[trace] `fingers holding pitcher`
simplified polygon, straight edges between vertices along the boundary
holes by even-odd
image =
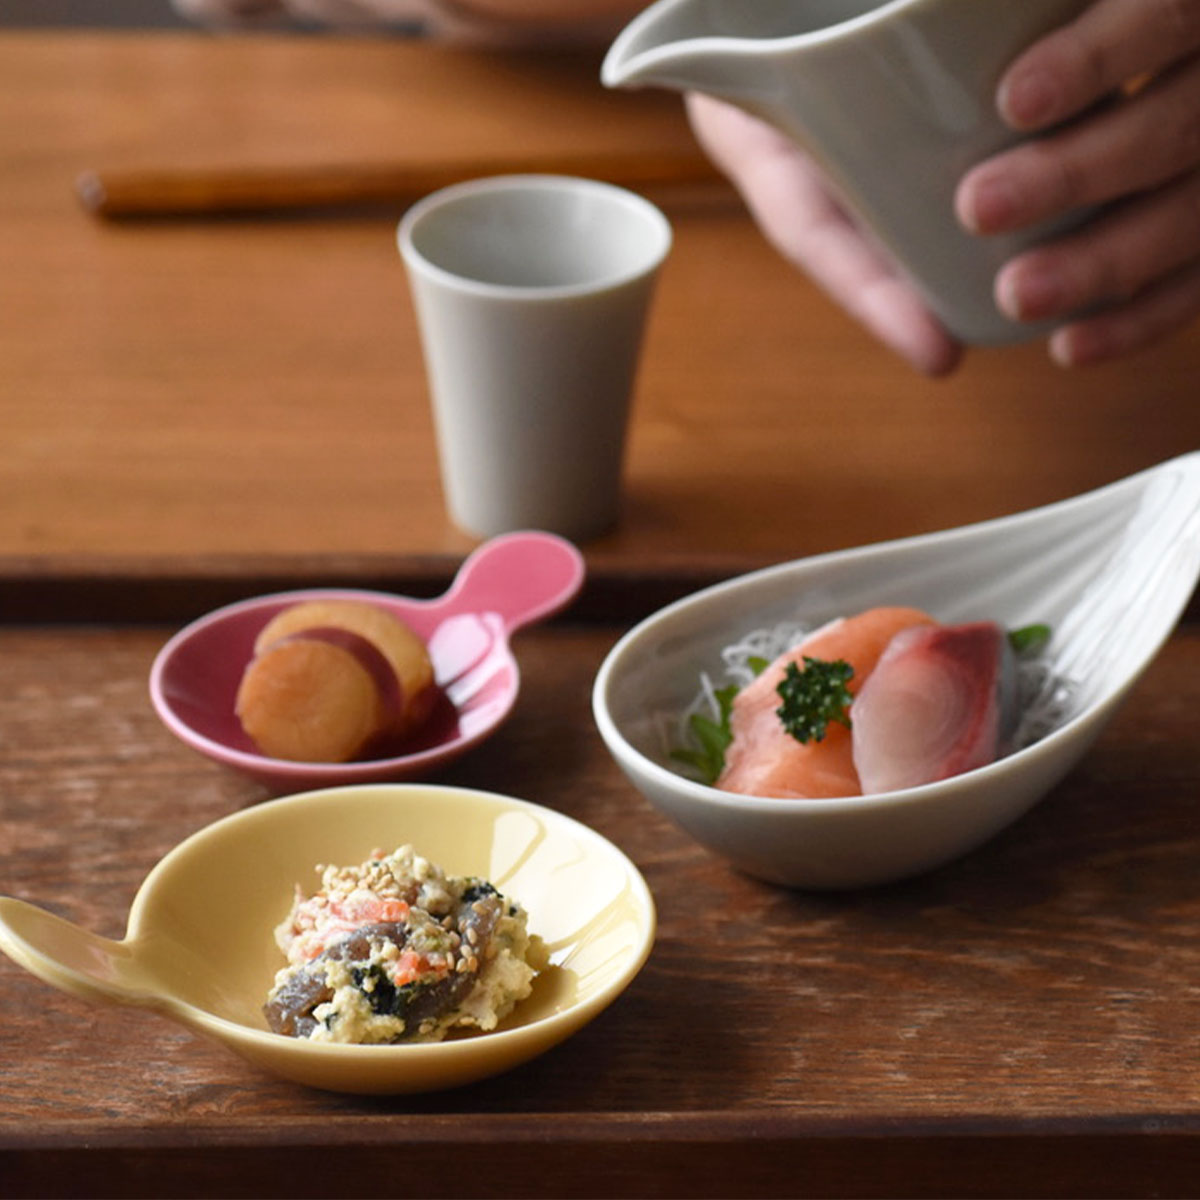
[[[796,143],[752,115],[722,101],[693,92],[687,96],[688,115],[701,146],[738,189],[762,233],[787,261],[800,268],[880,341],[922,373],[935,377],[952,373],[962,356],[962,346],[932,313],[913,287],[835,198],[818,166]]]
[[[1200,311],[1200,0],[1098,0],[1075,21],[1042,39],[1010,66],[998,88],[997,107],[1011,127],[1044,135],[976,166],[962,179],[955,198],[959,220],[981,237],[1023,229],[1092,206],[1099,214],[1082,229],[1018,256],[1003,267],[996,278],[996,302],[1004,313],[1017,321],[1068,320],[1072,313],[1091,312],[1056,332],[1050,346],[1056,360],[1073,365],[1128,353],[1178,330]]]
[[[1063,365],[1080,365],[1130,353],[1178,331],[1200,312],[1200,169],[1173,184],[1119,206],[1065,239],[1028,251],[1005,265],[996,279],[997,306],[1015,321],[1069,320],[1072,313],[1093,313],[1061,327],[1050,340],[1053,357]]]
[[[998,108],[1011,127],[1028,133],[1047,129],[1092,107],[1098,101],[1126,87],[1133,80],[1159,72],[1200,49],[1200,4],[1195,0],[1096,0],[1078,18],[1035,43],[1009,66],[998,88]]]
[[[1167,186],[1138,196],[1102,214],[1070,236],[1026,252],[1006,264],[996,279],[997,303],[1006,314],[1018,321],[1040,321],[1063,317],[1098,304],[1125,301],[1200,258],[1200,170],[1195,170]]]
[[[1168,184],[1200,165],[1200,57],[1192,55],[1144,83],[1133,94],[1100,105],[1078,119],[976,166],[962,180],[955,198],[960,219],[969,230],[985,236],[1013,231],[1086,207],[1106,204]],[[1200,0],[1188,0],[1199,13]]]
[[[1095,317],[1063,326],[1051,336],[1050,345],[1051,356],[1063,366],[1082,366],[1118,357],[1147,347],[1179,331],[1192,323],[1200,312],[1200,263],[1196,263],[1160,281],[1123,305],[1104,310]]]

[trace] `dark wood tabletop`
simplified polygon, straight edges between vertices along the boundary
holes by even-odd
[[[864,892],[819,894],[781,890],[735,873],[658,815],[621,778],[589,723],[589,682],[619,630],[582,614],[518,636],[525,685],[516,714],[493,740],[439,775],[439,781],[519,795],[581,819],[621,846],[642,870],[658,903],[659,935],[649,962],[624,995],[591,1025],[540,1059],[496,1079],[437,1095],[364,1099],[313,1091],[266,1076],[226,1051],[147,1011],[85,1006],[0,958],[0,1171],[7,1195],[973,1196],[1187,1196],[1200,1178],[1200,834],[1195,805],[1200,778],[1193,733],[1200,672],[1200,634],[1177,634],[1086,762],[1040,806],[976,853],[926,877]],[[0,693],[0,874],[4,889],[116,939],[142,877],[168,848],[208,822],[265,797],[260,787],[199,757],[159,727],[146,699],[146,674],[165,629],[45,627],[0,631],[5,687]]]
[[[1200,631],[1191,612],[1082,765],[1037,808],[975,853],[926,877],[858,893],[783,891],[735,873],[651,809],[618,773],[592,725],[588,690],[604,654],[635,619],[701,584],[771,562],[1013,512],[1101,485],[1200,445],[1200,336],[1193,330],[1151,353],[1095,371],[1062,373],[1037,345],[972,353],[959,376],[937,384],[910,374],[767,248],[728,190],[707,182],[662,193],[677,234],[648,334],[630,438],[624,515],[616,531],[583,547],[590,574],[582,598],[558,620],[516,637],[524,690],[510,723],[437,779],[523,797],[576,816],[618,844],[644,872],[659,909],[659,939],[642,974],[597,1021],[540,1059],[485,1083],[427,1096],[361,1099],[287,1085],[148,1011],[87,1007],[0,957],[0,1190],[2,1195],[881,1196],[1192,1196],[1200,1190],[1200,757]],[[337,212],[105,219],[84,210],[73,184],[84,169],[208,173],[372,165],[440,172],[544,161],[620,165],[695,154],[674,97],[602,93],[590,57],[497,55],[373,39],[181,34],[0,33],[0,822],[0,889],[117,938],[141,880],[166,850],[211,821],[263,800],[262,789],[178,744],[152,714],[146,680],[155,651],[185,621],[225,601],[297,584],[348,584],[436,595],[474,544],[445,519],[414,322],[393,243],[398,201]]]

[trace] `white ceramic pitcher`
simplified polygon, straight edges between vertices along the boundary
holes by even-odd
[[[961,229],[952,210],[955,187],[968,167],[1019,139],[995,113],[995,91],[1003,70],[1026,46],[1088,5],[1091,0],[660,0],[636,18],[612,44],[601,71],[607,86],[659,85],[718,96],[762,117],[800,143],[821,164],[845,205],[882,241],[948,328],[964,342],[984,344],[1022,340],[1042,332],[1040,327],[1012,322],[997,309],[992,295],[996,272],[1015,252],[1082,218],[1081,214],[1016,235],[977,237]]]

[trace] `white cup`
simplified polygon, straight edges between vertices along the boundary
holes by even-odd
[[[442,479],[450,518],[462,529],[480,537],[534,527],[580,540],[600,534],[616,523],[631,396],[654,282],[671,243],[671,229],[662,212],[640,197],[611,185],[581,178],[531,175],[482,179],[446,188],[419,201],[399,223],[398,241],[412,289],[433,406]]]

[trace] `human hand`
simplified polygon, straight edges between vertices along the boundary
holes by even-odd
[[[1010,126],[1026,132],[1052,131],[976,166],[962,179],[955,199],[959,220],[970,230],[983,236],[1020,229],[1084,206],[1104,206],[1082,229],[1017,256],[996,277],[996,302],[1007,315],[1021,321],[1065,320],[1049,340],[1052,356],[1065,366],[1096,362],[1134,351],[1179,330],[1200,313],[1200,0],[1098,0],[1073,22],[1040,40],[1010,66],[1000,84],[997,107]],[[1068,314],[1102,305],[1094,315],[1070,320]],[[1078,116],[1060,130],[1052,127]]]
[[[885,254],[833,197],[818,167],[801,148],[769,125],[728,104],[697,93],[687,96],[688,113],[700,145],[738,189],[764,235],[787,260],[804,270],[836,301],[883,342],[919,370],[934,377],[950,373],[960,360],[962,349]]]

